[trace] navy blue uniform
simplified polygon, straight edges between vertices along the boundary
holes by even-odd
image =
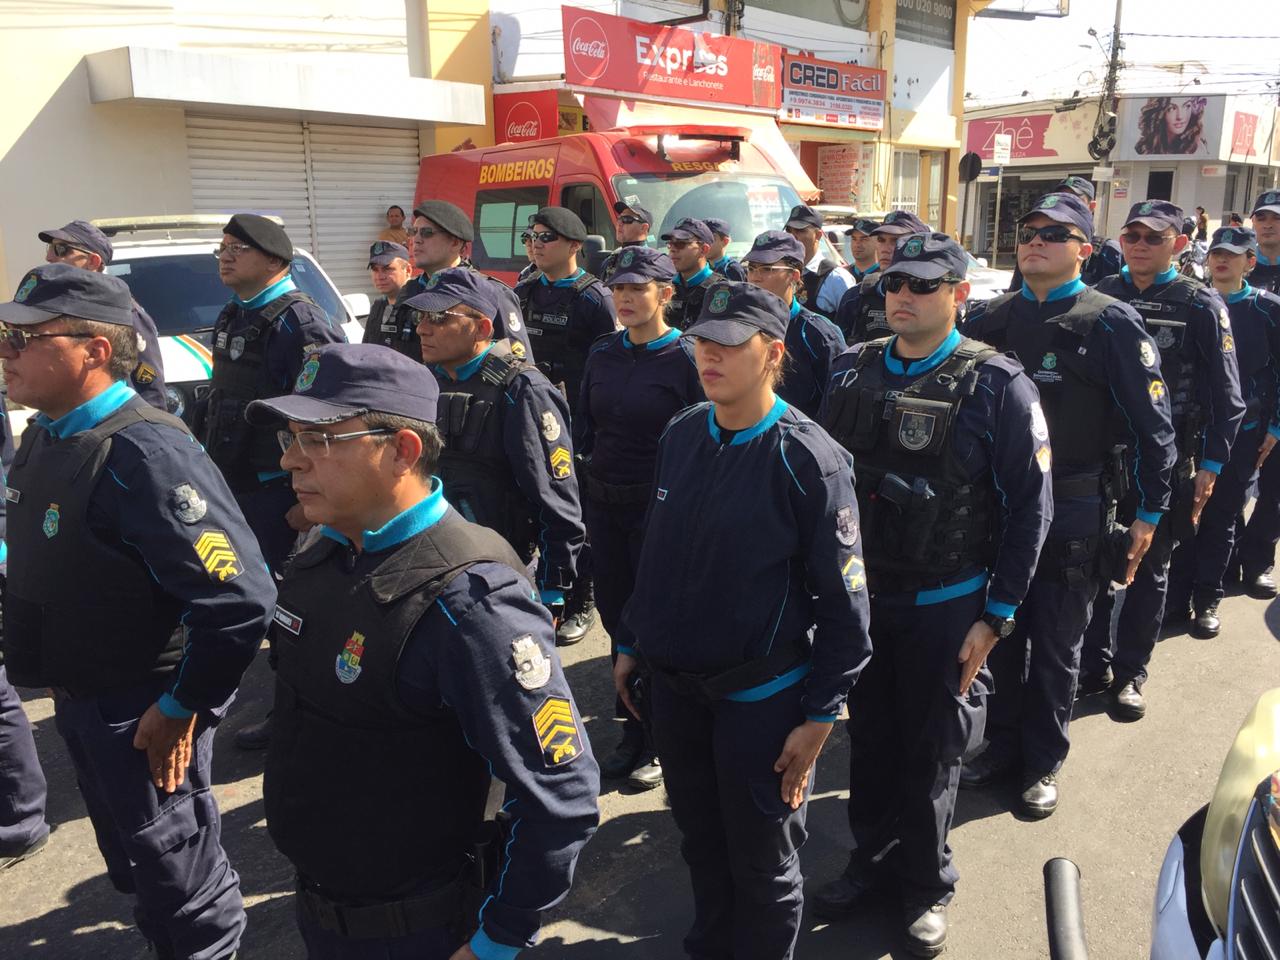
[[[528,332],[523,322],[520,304],[513,289],[495,278],[484,275],[490,283],[490,291],[499,307],[499,316],[494,318],[494,339],[507,339],[520,344],[527,358],[534,360]],[[396,306],[382,319],[381,334],[374,339],[364,341],[380,343],[421,362],[421,346],[416,330],[418,319],[414,311]],[[404,304],[411,298],[425,291],[429,276],[423,273],[406,282],[397,295],[396,305]],[[480,273],[465,261],[458,265]],[[527,269],[537,274],[531,263]]]
[[[86,523],[96,538],[147,567],[160,592],[180,603],[181,613],[174,623],[186,636],[179,661],[163,676],[89,696],[55,689],[56,726],[67,745],[110,880],[117,889],[137,896],[135,915],[140,929],[161,955],[212,960],[233,954],[246,922],[237,877],[221,845],[218,811],[210,788],[213,733],[266,631],[277,592],[253,536],[220,474],[192,436],[162,424],[139,421],[115,433],[101,476],[90,496]],[[163,714],[177,718],[197,716],[193,755],[184,783],[171,795],[154,788],[146,754],[132,746],[139,717],[157,702]],[[54,422],[39,414],[24,436],[24,444],[53,444],[92,428],[128,405],[145,403],[125,384],[119,382]],[[121,608],[119,618],[132,619],[137,611]],[[196,497],[177,495],[186,486]]]
[[[816,417],[834,361],[845,349],[844,337],[834,323],[825,317],[802,308],[797,300],[793,300],[790,309],[791,316],[786,335],[785,344],[788,361],[784,378],[777,388],[778,396],[810,418]]]
[[[843,295],[836,312],[834,322],[850,345],[889,335],[891,331],[887,321],[884,289],[877,272],[868,271],[862,280]]]
[[[728,438],[716,424],[714,404],[698,404],[674,418],[661,440],[636,584],[623,616],[636,650],[654,672],[652,707],[655,738],[694,890],[695,921],[683,944],[691,956],[779,960],[792,957],[803,899],[798,852],[805,839],[806,804],[794,811],[780,799],[780,777],[772,768],[790,731],[807,719],[832,723],[869,655],[868,604],[849,457],[817,426],[778,400],[763,421]]]
[[[1012,349],[1039,389],[1055,452],[1053,523],[1014,634],[998,643],[989,660],[998,692],[989,703],[988,742],[997,757],[1022,760],[1026,786],[1059,769],[1069,750],[1068,730],[1080,661],[1081,646],[1097,587],[1090,570],[1107,511],[1100,494],[1104,455],[1095,451],[1105,446],[1110,420],[1120,419],[1131,435],[1138,518],[1157,525],[1168,507],[1174,447],[1169,395],[1161,377],[1158,355],[1140,316],[1130,306],[1108,299],[1083,337],[1053,322],[1068,313],[1088,289],[1079,278],[1052,290],[1041,304],[1026,287],[1007,302],[1004,323],[995,319],[990,309],[1001,300],[976,304],[966,319],[965,334],[1004,350]]]
[[[1247,279],[1251,287],[1273,293],[1280,293],[1280,256],[1274,261],[1269,260],[1259,249],[1257,253],[1257,262],[1253,270],[1249,274]]]
[[[683,330],[691,326],[698,320],[706,289],[722,277],[708,264],[704,264],[703,268],[687,280],[681,275],[677,273],[673,280],[674,296],[666,308],[666,320],[670,326]]]
[[[1258,478],[1258,487],[1253,511],[1243,531],[1237,530],[1237,551],[1247,582],[1262,573],[1270,572],[1274,566],[1276,545],[1280,540],[1280,457],[1271,456],[1265,462]],[[1246,279],[1253,288],[1280,295],[1280,258],[1271,262],[1260,250],[1257,255],[1257,264]]]
[[[741,262],[726,255],[718,260],[708,263],[712,270],[727,279],[737,282],[745,282],[747,278],[747,272]]]
[[[949,440],[968,484],[992,486],[998,494],[990,532],[993,563],[973,563],[940,581],[913,584],[908,592],[868,556],[868,572],[872,579],[871,624],[873,656],[850,695],[848,728],[851,739],[849,821],[855,845],[851,871],[888,870],[907,905],[926,906],[951,900],[958,877],[946,839],[954,811],[962,757],[982,743],[991,675],[984,666],[965,697],[958,690],[961,671],[957,658],[969,630],[984,610],[1001,617],[1014,617],[1027,592],[1053,513],[1048,435],[1035,386],[1015,359],[998,353],[978,366],[976,388],[959,402]],[[943,364],[963,341],[955,330],[928,358],[905,363],[893,354],[893,339],[883,354],[884,386],[902,391]],[[830,419],[832,398],[854,382],[851,376],[864,345],[856,345],[838,359],[819,420],[836,435],[844,434]],[[875,451],[857,457],[875,461]]]
[[[153,320],[135,300],[133,306],[133,322],[141,344],[138,354],[138,363],[130,376],[131,384],[141,397],[157,409],[167,410],[167,400],[162,356],[157,328]]]
[[[859,284],[868,276],[880,271],[880,265],[878,261],[874,261],[866,270],[860,270],[854,263],[850,263],[847,268],[850,274],[855,280]]]
[[[1104,278],[1120,273],[1124,263],[1122,250],[1116,241],[1095,236],[1092,240],[1094,251],[1081,267],[1081,279],[1088,286],[1095,286]],[[1015,292],[1021,290],[1023,285],[1023,279],[1019,269],[1015,264],[1014,272],[1008,291]]]

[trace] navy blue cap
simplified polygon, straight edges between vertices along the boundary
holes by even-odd
[[[1065,178],[1056,185],[1055,192],[1069,191],[1085,201],[1093,201],[1096,197],[1096,189],[1092,181],[1084,177],[1076,175],[1072,175]]]
[[[873,234],[876,229],[881,226],[881,222],[870,218],[857,218],[849,228],[844,231],[844,235],[850,236],[856,233],[862,233],[869,236]]]
[[[820,214],[807,205],[802,204],[792,207],[784,227],[793,228],[822,227],[824,222]]]
[[[1270,190],[1262,193],[1258,198],[1251,213],[1255,214],[1261,211],[1267,211],[1280,214],[1280,190]]]
[[[541,224],[565,238],[581,242],[586,240],[589,232],[582,220],[572,211],[567,208],[558,206],[550,206],[542,208],[529,217],[529,226]]]
[[[1239,226],[1224,226],[1214,231],[1208,248],[1210,252],[1220,249],[1239,254],[1250,252],[1257,253],[1258,248],[1255,232],[1251,229]]]
[[[224,233],[237,238],[267,255],[280,259],[287,263],[293,261],[294,251],[293,245],[282,225],[269,218],[255,214],[240,213],[233,215],[223,229]]]
[[[84,220],[74,220],[63,227],[39,232],[38,237],[42,242],[49,243],[62,241],[79,250],[99,255],[105,264],[109,264],[113,257],[113,246],[109,238],[101,230]]]
[[[727,238],[732,236],[731,230],[727,221],[719,218],[712,218],[703,218],[703,220],[715,235]]]
[[[623,283],[643,283],[653,280],[668,282],[674,278],[676,270],[669,256],[664,252],[644,246],[633,245],[622,248],[616,261],[616,269],[606,282],[610,286]]]
[[[621,200],[614,203],[614,209],[617,214],[621,215],[628,212],[632,213],[646,223],[652,225],[655,220],[648,209],[639,204],[638,198],[632,198],[637,201],[633,203],[625,200]]]
[[[466,267],[459,266],[443,269],[430,276],[423,284],[423,291],[405,301],[405,307],[426,312],[437,312],[461,304],[479,311],[491,319],[495,319],[501,311],[492,294],[492,285],[486,277]]]
[[[743,257],[744,261],[766,264],[773,264],[786,257],[797,260],[803,265],[806,260],[804,246],[796,237],[784,231],[770,230],[759,234],[754,240],[751,248]]]
[[[1182,208],[1167,201],[1159,200],[1146,200],[1132,206],[1125,221],[1124,226],[1134,223],[1140,223],[1154,230],[1163,230],[1171,227],[1177,233],[1181,232],[1184,215]]]
[[[441,200],[426,200],[416,206],[413,212],[415,218],[420,216],[430,221],[447,233],[461,240],[469,242],[474,239],[474,227],[466,213],[455,204]]]
[[[59,262],[42,265],[31,270],[23,277],[11,302],[0,304],[0,322],[19,326],[37,324],[62,316],[125,326],[134,326],[131,294],[127,284],[117,277]]]
[[[1078,228],[1086,239],[1091,239],[1093,228],[1093,218],[1086,202],[1074,194],[1053,192],[1040,197],[1036,204],[1019,219],[1019,224],[1037,214],[1042,214],[1050,219],[1060,223],[1072,225]]]
[[[704,220],[692,218],[684,218],[677,222],[670,231],[661,235],[661,239],[665,241],[673,239],[682,240],[696,240],[703,243],[712,244],[714,239],[711,229]]]
[[[245,417],[251,424],[264,425],[282,419],[307,424],[329,424],[373,412],[403,417],[431,424],[436,422],[439,389],[434,375],[427,366],[379,344],[331,343],[307,352],[292,394],[251,402],[246,410]]]
[[[969,258],[961,246],[947,235],[942,233],[927,233],[906,236],[897,242],[891,263],[884,271],[882,277],[897,274],[925,279],[948,277],[964,279],[968,268]]]
[[[705,339],[727,346],[736,346],[746,342],[759,331],[780,340],[785,339],[790,317],[790,308],[781,298],[753,284],[723,280],[718,281],[707,288],[698,320],[685,331],[686,335]]]
[[[385,266],[397,259],[410,261],[410,254],[406,247],[398,243],[380,240],[373,243],[370,248],[368,266],[381,265]]]
[[[887,214],[882,223],[871,231],[873,235],[894,235],[898,236],[930,232],[930,227],[915,214],[904,210],[894,210]]]

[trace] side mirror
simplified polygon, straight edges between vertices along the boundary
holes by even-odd
[[[353,293],[342,295],[342,302],[352,316],[359,320],[366,319],[371,310],[371,301],[367,293]]]
[[[598,276],[607,254],[604,237],[600,235],[588,235],[582,246],[583,267],[590,273]]]

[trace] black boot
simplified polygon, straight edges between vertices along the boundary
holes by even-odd
[[[584,578],[571,590],[567,599],[565,615],[556,632],[556,646],[569,646],[580,642],[595,623],[596,619],[593,581],[589,578]]]
[[[945,904],[938,903],[922,907],[909,907],[905,909],[907,950],[914,956],[929,958],[936,957],[944,951],[947,933],[947,909]]]
[[[645,740],[642,726],[639,721],[632,719],[624,720],[622,738],[612,753],[599,762],[601,779],[620,779],[628,776],[644,760]]]
[[[884,878],[875,868],[867,866],[854,854],[843,873],[815,890],[809,898],[815,915],[825,920],[835,920],[847,918],[863,907],[870,898],[884,891]]]
[[[1221,623],[1218,613],[1219,601],[1215,599],[1203,604],[1196,603],[1195,615],[1191,631],[1192,636],[1202,639],[1208,639],[1216,637],[1220,633]]]
[[[1253,576],[1245,575],[1244,580],[1245,591],[1251,598],[1267,600],[1275,598],[1278,593],[1277,584],[1270,571],[1264,571]]]

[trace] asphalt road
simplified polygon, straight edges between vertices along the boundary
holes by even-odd
[[[1257,696],[1280,679],[1280,606],[1234,596],[1223,603],[1224,633],[1211,642],[1174,634],[1159,644],[1152,666],[1147,719],[1131,725],[1111,721],[1098,698],[1077,704],[1072,753],[1061,776],[1062,802],[1056,815],[1043,822],[1021,822],[1008,812],[1014,789],[962,794],[951,840],[962,876],[951,912],[950,957],[993,959],[1047,957],[1041,869],[1047,858],[1065,856],[1080,865],[1091,959],[1146,957],[1154,883],[1169,837],[1211,794],[1224,754]],[[609,789],[601,799],[602,825],[582,856],[573,892],[543,930],[544,945],[528,956],[556,960],[666,960],[681,956],[680,939],[690,918],[688,881],[662,790],[636,795]],[[51,700],[34,696],[26,702],[50,785],[49,819],[55,830],[46,851],[0,875],[0,956],[36,960],[141,960],[150,956],[131,922],[131,903],[109,886],[64,748],[53,727]],[[241,876],[250,920],[241,957],[289,960],[303,956],[293,924],[290,866],[275,852],[265,831],[261,799],[261,755],[239,753],[230,742],[234,731],[260,718],[270,683],[264,656],[246,677],[240,703],[219,731],[215,773],[226,847]],[[819,765],[802,864],[810,882],[821,882],[842,869],[848,848],[841,783],[846,777],[847,741],[842,727],[832,737]],[[824,925],[806,916],[797,956],[803,960],[873,960],[908,956],[899,944],[897,912],[883,907],[844,924]],[[606,638],[599,630],[562,654],[591,738],[602,755],[614,745]],[[373,803],[334,829],[359,833],[362,818],[379,815]]]

